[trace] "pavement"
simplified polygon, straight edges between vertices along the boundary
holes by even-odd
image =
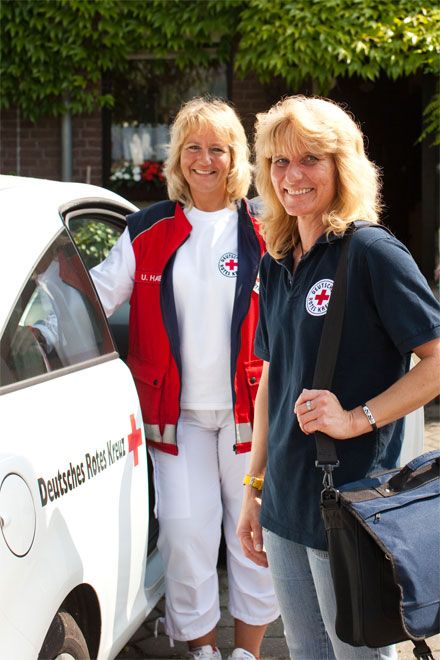
[[[175,641],[173,645],[164,633],[162,625],[156,623],[159,618],[164,616],[164,599],[162,599],[118,656],[116,660],[172,660],[185,658],[187,647],[186,643]],[[217,643],[225,660],[233,650],[233,620],[227,610],[227,582],[226,569],[220,565],[218,570],[220,590],[221,619],[218,625],[217,636]],[[268,627],[261,649],[261,660],[289,660],[289,655],[284,637],[282,621],[280,617]],[[424,451],[440,448],[440,405],[438,402],[425,407],[425,426]],[[398,660],[414,660],[412,643],[408,641],[397,645]],[[440,660],[440,634],[429,639],[429,645],[433,653],[435,660]],[[158,628],[158,633],[155,637],[155,628]],[[309,660],[319,660],[314,657]]]

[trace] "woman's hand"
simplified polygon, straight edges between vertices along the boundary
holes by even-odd
[[[359,434],[358,424],[355,423],[354,414],[355,411],[347,411],[343,409],[337,398],[332,392],[325,390],[312,390],[304,389],[295,404],[294,409],[300,427],[303,432],[308,435],[317,431],[322,432],[335,439],[342,440],[350,438]],[[365,424],[365,432],[368,431],[368,424]]]
[[[246,486],[246,490],[243,500],[242,508],[236,531],[238,537],[245,556],[259,566],[268,567],[266,553],[263,549],[263,544],[262,529],[259,520],[261,505],[261,498],[251,486]]]

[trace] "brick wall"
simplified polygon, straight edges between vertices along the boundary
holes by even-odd
[[[61,118],[44,118],[35,123],[18,118],[15,109],[2,111],[0,119],[0,173],[5,174],[19,174],[26,176],[60,180],[62,176],[61,153]],[[90,182],[102,186],[102,129],[101,112],[98,111],[91,115],[85,115],[73,118],[72,127],[73,157],[73,181],[86,182],[89,171],[90,175]]]
[[[259,112],[267,111],[271,105],[271,90],[259,82],[254,74],[251,74],[242,80],[239,79],[235,76],[233,77],[231,95],[232,93],[232,101],[241,119],[250,143],[252,145],[254,129],[254,125],[256,120],[256,114]]]
[[[1,155],[0,162],[1,172],[54,179],[60,178],[61,172],[61,161],[59,145],[60,137],[59,120],[52,118],[44,118],[36,124],[18,118],[16,110],[12,109],[2,112],[1,121]]]
[[[0,118],[0,172],[4,174],[11,173],[58,180],[62,179],[61,133],[61,118],[42,118],[35,124],[27,120],[17,118],[16,108],[2,111]],[[100,186],[103,182],[102,161],[102,115],[99,110],[90,115],[74,116],[72,122],[73,164],[73,180],[83,182],[89,181]],[[242,120],[251,145],[256,113],[267,110],[273,102],[273,86],[264,86],[251,74],[241,81],[234,76],[232,83],[232,100]]]
[[[250,74],[241,80],[234,76],[232,83],[231,95],[231,99],[240,117],[246,132],[251,152],[251,162],[254,158],[253,151],[254,134],[256,118],[256,114],[260,112],[265,112],[286,93],[286,89],[285,84],[277,79],[272,80],[270,84],[264,85],[260,83],[254,74]],[[247,194],[250,199],[258,194],[253,184]]]
[[[102,162],[102,115],[100,111],[97,111],[91,115],[83,115],[73,118],[73,177],[75,181],[86,182],[88,179],[88,171],[90,179],[88,182],[97,185],[103,185]]]

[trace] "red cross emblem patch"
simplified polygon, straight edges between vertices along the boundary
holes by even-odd
[[[221,274],[229,278],[233,277],[237,277],[238,269],[238,258],[237,254],[231,252],[227,252],[221,256],[218,263],[218,267]]]
[[[321,279],[312,286],[307,295],[305,304],[306,310],[310,315],[317,316],[323,316],[327,311],[333,285],[333,280],[327,279]]]
[[[132,413],[130,416],[131,432],[128,436],[128,446],[129,452],[133,452],[134,466],[138,466],[138,449],[142,444],[142,435],[141,428],[137,428],[135,417]]]

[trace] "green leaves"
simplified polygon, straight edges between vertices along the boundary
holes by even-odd
[[[432,138],[432,144],[439,146],[440,144],[440,123],[439,119],[440,107],[440,93],[437,89],[437,93],[433,97],[424,110],[424,129],[418,140],[420,142],[429,137]]]
[[[52,0],[48,2],[32,0],[4,0],[0,5],[2,39],[0,73],[2,77],[1,107],[19,105],[24,116],[34,120],[43,115],[56,115],[65,112],[66,104],[72,112],[88,112],[94,107],[111,105],[114,99],[101,93],[100,82],[102,73],[123,71],[132,66],[129,58],[141,54],[157,59],[172,57],[179,68],[206,67],[233,60],[238,75],[253,71],[263,83],[279,75],[294,88],[312,79],[315,91],[326,94],[337,77],[356,75],[366,80],[375,80],[382,72],[393,79],[418,72],[438,73],[440,65],[440,10],[435,0],[349,0]],[[436,112],[429,114],[435,124]]]
[[[2,77],[1,107],[19,105],[23,116],[35,121],[43,115],[58,115],[65,112],[66,106],[73,112],[89,112],[93,107],[112,105],[111,97],[101,94],[100,82],[103,72],[124,70],[130,66],[129,56],[142,52],[156,58],[173,56],[179,67],[206,66],[230,59],[231,40],[243,3],[236,0],[53,0],[49,2],[4,0],[0,5],[2,38],[0,73]]]
[[[100,78],[100,71],[93,62],[93,55],[96,50],[81,30],[87,24],[91,28],[96,11],[91,3],[65,2],[58,0],[50,2],[3,2],[1,6],[2,22],[2,43],[1,72],[3,85],[1,102],[3,106],[16,104],[20,106],[23,115],[34,120],[45,114],[60,114],[65,111],[64,97],[69,95],[71,104],[89,110],[99,95],[96,85]]]
[[[70,226],[75,242],[88,269],[89,269],[104,260],[119,236],[119,232],[114,228],[101,222],[92,220],[85,222],[83,220],[77,221],[73,219]]]
[[[433,72],[438,64],[438,57],[440,46],[440,13],[437,3],[427,0],[422,10],[419,3],[408,0],[250,0],[240,17],[241,40],[236,59],[237,70],[244,73],[253,70],[258,76],[281,75],[294,87],[310,78],[318,82],[321,88],[326,88],[334,78],[340,75],[357,75],[366,79],[375,80],[382,71],[394,78],[419,71]]]
[[[417,73],[437,73],[440,65],[440,10],[436,1],[426,0],[422,4],[414,0],[249,0],[240,16],[239,30],[241,37],[235,61],[236,71],[243,74],[254,71],[262,81],[268,81],[274,76],[282,76],[294,89],[311,80],[317,93],[326,94],[337,77],[356,75],[364,79],[374,81],[382,72],[392,79]],[[431,103],[426,116],[427,123],[424,136],[438,129],[440,123],[438,109]]]

